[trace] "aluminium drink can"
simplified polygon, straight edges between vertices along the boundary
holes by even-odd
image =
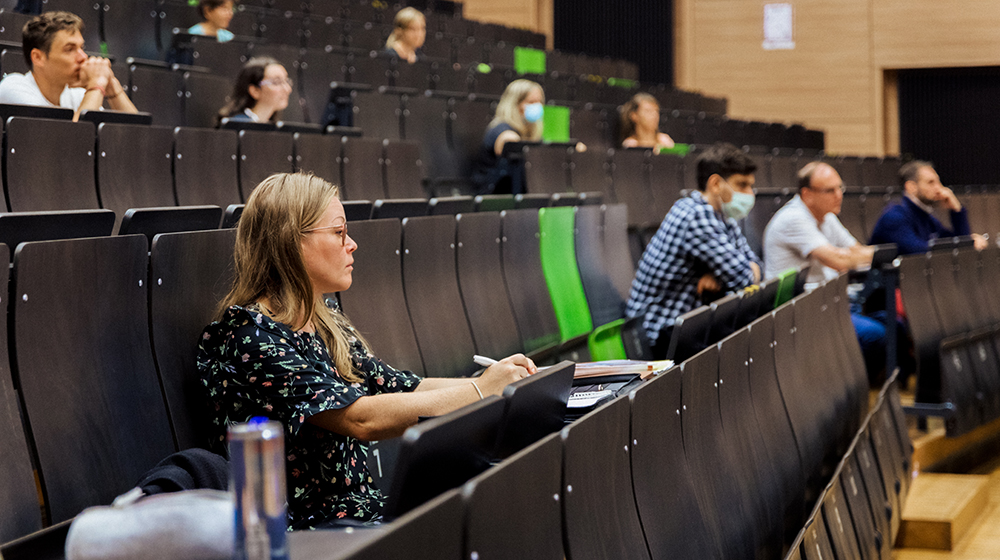
[[[285,453],[282,424],[265,418],[255,417],[248,422],[231,426],[228,432],[231,472],[230,486],[235,498],[235,537],[234,560],[288,560],[288,551],[286,541],[287,520],[286,507]]]

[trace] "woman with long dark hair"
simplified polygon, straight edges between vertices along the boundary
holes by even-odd
[[[275,59],[268,57],[257,57],[249,60],[244,66],[237,78],[229,101],[219,112],[218,119],[227,118],[238,121],[259,122],[278,122],[281,111],[287,107],[293,84],[284,67]]]

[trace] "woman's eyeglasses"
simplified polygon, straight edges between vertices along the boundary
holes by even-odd
[[[303,233],[310,233],[319,231],[340,229],[340,231],[331,231],[331,233],[340,237],[343,245],[346,245],[346,241],[348,234],[347,223],[337,225],[320,227],[303,230]]]

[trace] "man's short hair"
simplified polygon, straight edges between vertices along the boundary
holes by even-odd
[[[69,12],[56,11],[42,13],[26,23],[22,30],[22,39],[23,55],[29,68],[33,68],[31,53],[33,49],[38,49],[48,55],[56,33],[63,30],[83,32],[84,24],[81,18]]]
[[[706,191],[708,179],[713,175],[717,174],[726,179],[735,174],[749,175],[756,171],[757,166],[753,160],[741,150],[732,144],[728,143],[716,143],[698,156],[696,161],[697,169],[697,187],[702,192]]]
[[[933,165],[931,162],[923,160],[913,160],[901,166],[898,173],[901,187],[905,187],[905,183],[908,181],[917,181],[918,179],[919,170],[924,167],[931,167],[933,170]]]

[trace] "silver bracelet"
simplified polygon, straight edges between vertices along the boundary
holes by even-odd
[[[471,383],[475,389],[479,396],[480,400],[484,400],[484,396],[482,392],[475,381],[473,380]]]

